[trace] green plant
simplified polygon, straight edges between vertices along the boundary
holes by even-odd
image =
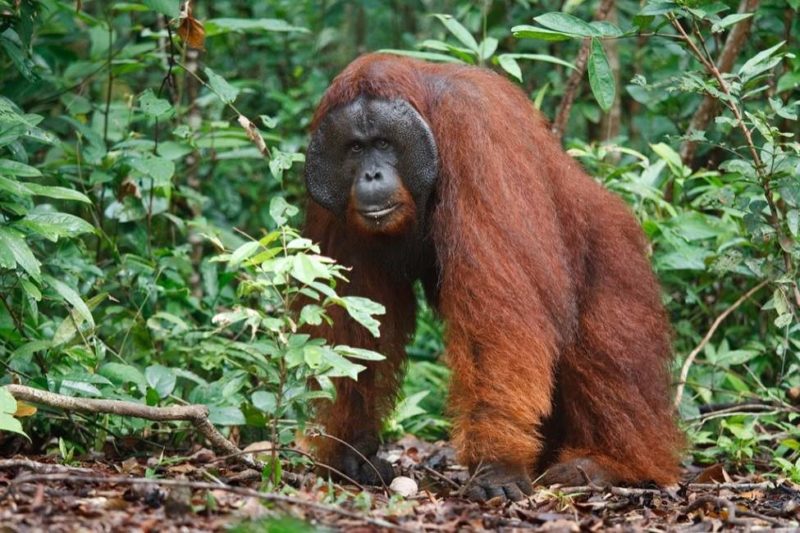
[[[341,345],[332,346],[303,332],[304,328],[332,324],[327,308],[340,305],[350,316],[378,337],[378,323],[374,316],[385,313],[384,307],[362,297],[337,295],[336,284],[346,281],[345,268],[320,255],[318,246],[284,224],[298,211],[279,196],[270,202],[270,213],[279,227],[260,239],[249,240],[231,253],[218,256],[239,278],[238,293],[241,305],[216,315],[212,321],[221,329],[235,329],[233,341],[245,362],[253,368],[262,385],[252,395],[252,405],[267,418],[273,444],[273,482],[278,483],[277,447],[294,440],[294,428],[305,423],[312,400],[332,400],[335,392],[331,378],[356,378],[365,367],[350,360],[378,361],[384,359],[382,355],[372,351]],[[239,336],[246,336],[246,340],[237,340]]]

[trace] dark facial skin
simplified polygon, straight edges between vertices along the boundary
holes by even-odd
[[[397,235],[408,229],[408,224],[419,214],[424,213],[438,173],[438,158],[435,141],[428,125],[415,109],[403,100],[384,100],[361,97],[352,102],[334,109],[326,115],[312,137],[308,152],[306,167],[306,183],[312,198],[325,208],[347,220],[363,233]]]
[[[354,209],[363,216],[370,219],[379,219],[389,214],[399,206],[392,198],[402,186],[402,181],[397,172],[398,157],[396,147],[392,145],[390,141],[382,137],[376,138],[364,138],[353,141],[344,166],[350,171],[353,178],[351,197]]]

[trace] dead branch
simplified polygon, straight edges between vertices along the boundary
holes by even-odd
[[[731,30],[717,60],[717,69],[722,73],[727,73],[731,71],[735,61],[745,44],[752,24],[753,16],[736,24]],[[694,115],[689,126],[689,131],[704,131],[712,119],[717,115],[718,101],[710,95],[706,95]],[[691,166],[697,145],[696,141],[685,140],[680,150],[682,160],[687,166]],[[761,0],[741,0],[738,10],[739,14],[755,12]]]
[[[196,490],[220,490],[247,497],[251,497],[274,503],[301,506],[321,512],[330,513],[364,522],[374,526],[391,530],[409,532],[414,531],[379,518],[374,518],[344,509],[339,506],[332,506],[281,494],[273,493],[265,493],[242,487],[237,487],[219,483],[199,482],[173,479],[137,478],[118,476],[87,476],[59,473],[57,474],[45,474],[23,475],[12,480],[9,489],[25,483],[43,483],[57,481],[130,485],[156,485],[168,487],[178,487]]]
[[[94,470],[87,468],[75,467],[57,464],[53,464],[43,463],[27,459],[2,459],[0,462],[0,469],[10,469],[19,468],[29,470],[39,474],[64,473],[70,472],[78,474],[80,473],[91,474]]]
[[[575,99],[577,91],[580,86],[588,60],[591,44],[591,39],[583,39],[581,47],[575,61],[575,67],[567,81],[563,97],[551,129],[558,138],[561,138],[563,134],[570,116],[571,108]],[[614,0],[602,0],[595,15],[595,20],[601,21],[606,19],[614,4]]]
[[[746,491],[770,489],[778,488],[779,484],[772,481],[767,481],[763,482],[740,482],[712,483],[690,483],[685,487],[691,491],[714,490]]]
[[[81,398],[73,397],[24,386],[11,384],[6,386],[7,390],[18,400],[36,403],[67,411],[88,414],[109,414],[146,419],[153,421],[189,421],[207,439],[216,450],[228,454],[235,454],[242,452],[221,434],[208,419],[208,408],[203,405],[195,405],[156,407],[125,401]],[[248,467],[260,470],[264,467],[249,455],[236,455],[237,459]]]
[[[725,319],[743,303],[759,290],[767,284],[770,280],[764,280],[749,290],[718,316],[714,321],[704,337],[700,342],[687,357],[682,366],[673,405],[676,410],[680,405],[684,392],[689,370],[697,356],[710,340],[718,328]]]
[[[583,493],[605,493],[624,497],[650,495],[661,495],[665,493],[659,489],[631,488],[627,487],[609,486],[606,487],[594,484],[580,486],[562,487],[557,491],[566,495],[571,495]]]
[[[758,415],[762,416],[783,413],[795,413],[799,410],[793,406],[764,403],[766,404],[747,403],[749,404],[734,405],[730,407],[706,412],[699,415],[684,419],[685,422],[705,422],[712,419],[721,418],[739,415]]]

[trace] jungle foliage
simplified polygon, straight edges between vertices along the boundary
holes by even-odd
[[[298,331],[304,325],[329,320],[326,308],[338,305],[377,335],[381,303],[336,294],[348,271],[324,257],[299,232],[304,201],[302,163],[311,113],[331,78],[358,53],[377,50],[486,66],[513,78],[558,128],[572,154],[603,184],[627,200],[652,242],[652,259],[673,325],[679,410],[700,461],[728,460],[734,467],[781,472],[800,482],[800,440],[795,403],[800,399],[800,292],[796,283],[800,253],[800,144],[797,139],[800,78],[798,0],[601,0],[394,1],[226,0],[192,3],[190,12],[176,0],[112,1],[0,0],[0,346],[1,384],[21,383],[67,395],[128,400],[154,405],[188,402],[208,405],[215,425],[236,429],[241,440],[271,439],[289,447],[307,422],[312,400],[331,397],[330,377],[357,378],[362,362],[382,356],[348,346],[329,346]],[[37,447],[55,447],[64,457],[104,446],[105,439],[148,433],[150,439],[180,449],[192,435],[182,426],[113,417],[33,413],[0,391],[0,430],[27,433]],[[411,432],[428,439],[446,437],[445,401],[448,373],[441,361],[444,328],[424,305],[412,344],[404,397],[386,428],[387,438]],[[311,302],[301,309],[292,303],[301,294]]]

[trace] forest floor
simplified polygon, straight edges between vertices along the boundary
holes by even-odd
[[[454,464],[452,450],[445,444],[423,442],[409,436],[389,446],[382,452],[403,475],[415,480],[406,487],[419,490],[406,498],[379,488],[370,489],[324,482],[312,473],[285,473],[292,486],[278,492],[257,492],[262,485],[260,473],[223,460],[204,448],[186,456],[153,456],[114,461],[103,459],[60,465],[51,457],[17,457],[0,459],[0,531],[221,531],[313,531],[321,528],[352,531],[465,531],[531,529],[552,531],[665,530],[701,531],[779,529],[796,532],[800,526],[800,486],[785,480],[764,479],[757,475],[731,477],[720,465],[687,470],[684,481],[673,487],[539,487],[528,500],[512,503],[490,501],[480,504],[463,500],[454,493],[469,477],[464,469]]]

